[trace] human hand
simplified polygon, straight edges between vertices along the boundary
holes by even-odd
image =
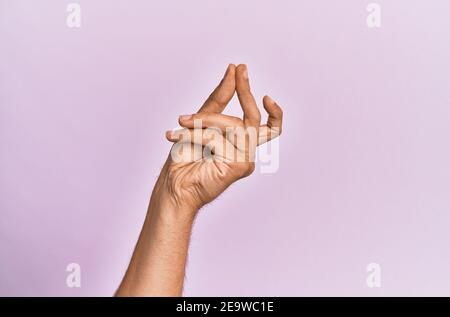
[[[268,96],[263,97],[263,105],[269,116],[266,124],[260,126],[261,116],[254,98],[250,89],[248,74],[246,65],[235,66],[231,64],[228,67],[223,79],[196,114],[179,117],[179,124],[186,129],[166,132],[166,136],[168,140],[175,143],[161,173],[157,183],[158,192],[181,210],[188,210],[193,216],[199,208],[215,199],[219,195],[230,185],[238,179],[248,176],[254,171],[255,165],[254,159],[257,145],[262,144],[280,135],[282,126],[282,109]],[[243,113],[243,119],[221,113],[232,98],[236,90]]]
[[[281,133],[282,121],[282,109],[268,96],[263,97],[263,104],[269,116],[266,125],[260,125],[260,113],[250,89],[246,65],[236,66],[230,64],[223,79],[196,114],[180,117],[179,122],[183,130],[166,132],[167,139],[175,143],[163,168],[153,191],[146,219],[127,271],[116,293],[117,296],[180,296],[182,293],[188,247],[194,217],[201,207],[214,199],[235,181],[252,173],[255,167],[254,159],[257,146],[276,137]],[[244,114],[242,119],[221,114],[236,92]]]

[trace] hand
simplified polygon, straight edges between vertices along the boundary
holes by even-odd
[[[173,147],[159,178],[158,185],[170,200],[180,209],[186,208],[195,214],[198,209],[215,199],[219,195],[230,185],[238,179],[248,176],[254,171],[255,165],[254,159],[257,145],[264,143],[280,135],[282,126],[282,109],[268,96],[263,97],[263,105],[269,116],[267,124],[260,126],[261,116],[250,88],[246,64],[238,66],[229,65],[223,79],[196,114],[179,117],[179,124],[186,129],[175,131],[167,131],[166,136],[169,141],[176,142]],[[236,90],[243,112],[243,118],[225,115],[221,113],[232,98]],[[200,123],[200,127],[195,126]]]
[[[175,142],[153,191],[146,218],[129,266],[116,295],[121,296],[180,296],[182,293],[188,247],[194,218],[199,208],[214,199],[235,181],[252,173],[255,167],[254,159],[256,146],[277,137],[281,133],[282,119],[282,109],[267,95],[263,100],[263,105],[269,115],[267,124],[260,126],[260,113],[250,90],[246,65],[236,66],[230,64],[222,81],[209,97],[197,113],[189,116],[180,116],[179,123],[184,128],[180,131],[170,131],[166,135],[169,141]],[[244,114],[243,119],[221,114],[236,91]],[[201,122],[203,126],[197,127],[196,122]],[[179,154],[180,144],[183,151]]]

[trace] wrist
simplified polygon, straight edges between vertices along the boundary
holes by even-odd
[[[162,220],[166,222],[190,225],[192,224],[199,209],[189,204],[176,200],[170,193],[166,188],[162,188],[158,186],[155,186],[150,202],[148,211],[148,215],[151,215],[157,219]]]

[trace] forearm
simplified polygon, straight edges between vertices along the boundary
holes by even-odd
[[[255,168],[254,158],[257,145],[270,141],[281,133],[282,121],[282,110],[268,95],[263,98],[264,107],[269,116],[266,124],[261,126],[261,116],[250,88],[247,69],[245,65],[236,66],[230,63],[223,79],[196,114],[180,116],[178,122],[184,128],[178,131],[167,131],[166,137],[170,142],[185,145],[181,148],[174,145],[157,181],[150,203],[148,213],[126,274],[116,294],[118,296],[180,296],[182,292],[189,243],[193,222],[199,208],[212,201],[234,182],[251,174]],[[233,96],[236,91],[244,114],[242,119],[221,113]],[[234,153],[243,153],[244,160],[235,157]],[[205,155],[205,149],[209,149],[210,155]],[[196,127],[198,120],[204,124]],[[263,136],[259,140],[258,133]],[[229,148],[233,154],[227,153]],[[233,133],[231,139],[229,131]]]
[[[146,218],[129,266],[124,278],[115,296],[181,296],[182,292],[189,243],[195,212],[188,210],[182,210],[166,200],[160,198],[158,194],[153,193]]]

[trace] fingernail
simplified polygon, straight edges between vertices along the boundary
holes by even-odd
[[[192,118],[192,115],[180,115],[179,119],[182,120],[188,120]]]
[[[246,79],[248,79],[248,71],[246,66],[243,72],[243,77]]]
[[[270,96],[266,95],[266,97],[270,103],[276,103],[274,101]]]

